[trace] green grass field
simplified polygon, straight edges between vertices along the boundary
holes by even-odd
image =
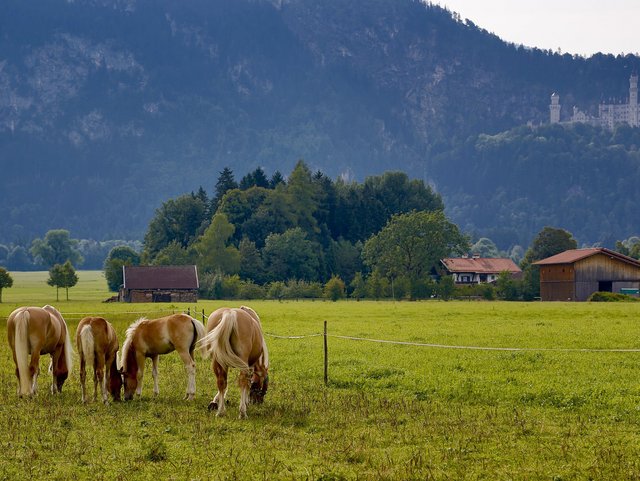
[[[231,375],[229,415],[218,419],[206,409],[214,390],[214,377],[207,363],[198,358],[196,402],[183,401],[187,378],[177,354],[160,357],[160,396],[153,398],[150,363],[147,367],[142,398],[129,403],[81,405],[77,365],[60,396],[48,394],[47,357],[42,360],[38,396],[29,400],[17,399],[13,361],[6,340],[0,350],[0,452],[0,479],[174,479],[178,480],[269,479],[362,479],[613,480],[640,479],[640,352],[610,352],[606,349],[640,349],[639,306],[634,303],[621,303],[385,302],[250,302],[261,316],[266,333],[287,336],[320,334],[327,319],[329,334],[329,386],[323,384],[323,337],[293,339],[267,338],[271,356],[270,389],[264,405],[248,407],[249,420],[237,420],[238,391]],[[99,302],[110,296],[100,272],[80,272],[80,283],[70,291],[70,301],[55,302],[55,289],[45,285],[46,274],[12,273],[15,287],[4,290],[0,313],[0,335],[6,339],[6,318],[15,306],[53,304],[61,310],[73,332],[82,315],[99,313],[113,322],[122,341],[127,325],[141,315],[152,317],[189,308],[208,313],[227,302],[201,301],[196,305],[106,304]],[[332,336],[343,336],[454,346],[530,349],[519,351],[444,348],[350,340]]]

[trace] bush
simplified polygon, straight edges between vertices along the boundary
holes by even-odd
[[[255,299],[266,299],[266,291],[264,287],[256,284],[250,281],[243,281],[240,283],[239,294],[239,298],[248,300]]]
[[[594,292],[588,299],[589,302],[635,302],[640,300],[640,299],[627,295],[619,293],[603,292]]]
[[[324,297],[331,300],[335,302],[339,299],[343,299],[346,295],[345,290],[345,284],[340,277],[334,275],[325,285],[324,290]]]
[[[316,282],[307,282],[309,281],[290,279],[286,284],[283,293],[283,298],[290,299],[310,299],[322,297],[323,290],[322,289],[322,285]]]

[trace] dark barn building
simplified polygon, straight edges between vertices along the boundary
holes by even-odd
[[[196,265],[187,266],[123,266],[123,285],[120,291],[120,301],[127,302],[197,302],[199,283]]]
[[[640,283],[640,261],[605,248],[588,248],[582,249],[569,250],[534,263],[540,267],[540,292],[542,301],[586,301],[593,292],[605,292],[637,294]]]

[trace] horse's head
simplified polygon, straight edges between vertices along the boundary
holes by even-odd
[[[111,366],[109,370],[109,378],[108,389],[114,401],[121,401],[121,393],[123,382],[122,374],[120,370],[119,361],[119,357],[114,359]]]
[[[138,386],[138,367],[137,358],[133,346],[130,346],[123,354],[122,366],[119,371],[122,377],[122,384],[124,387],[124,400],[127,401],[132,400],[135,392]]]
[[[269,377],[267,373],[264,378],[258,376],[254,376],[251,381],[250,390],[250,402],[254,404],[262,404],[265,396],[267,392],[269,381]]]

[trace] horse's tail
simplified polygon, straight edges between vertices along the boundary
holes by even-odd
[[[249,365],[234,353],[230,340],[233,333],[236,329],[237,319],[236,312],[232,310],[228,310],[223,315],[219,324],[208,334],[201,340],[202,354],[204,358],[212,357],[212,362],[216,362],[226,369],[230,368],[247,369]]]
[[[194,318],[192,318],[192,322],[194,330],[194,337],[192,343],[190,347],[190,351],[193,351],[196,345],[206,334],[204,325],[201,322]]]
[[[15,338],[14,340],[16,361],[18,369],[20,392],[20,396],[30,394],[32,385],[32,381],[30,378],[29,363],[28,359],[29,351],[28,329],[29,325],[30,315],[27,308],[18,312],[14,318],[15,326]]]
[[[95,359],[95,343],[93,334],[92,329],[90,325],[85,325],[80,333],[80,337],[78,341],[78,349],[85,360],[85,363],[93,369],[96,366],[94,365]]]
[[[267,347],[266,342],[263,334],[262,339],[262,347],[263,351],[262,358],[262,363],[268,370],[269,364],[269,355]]]

